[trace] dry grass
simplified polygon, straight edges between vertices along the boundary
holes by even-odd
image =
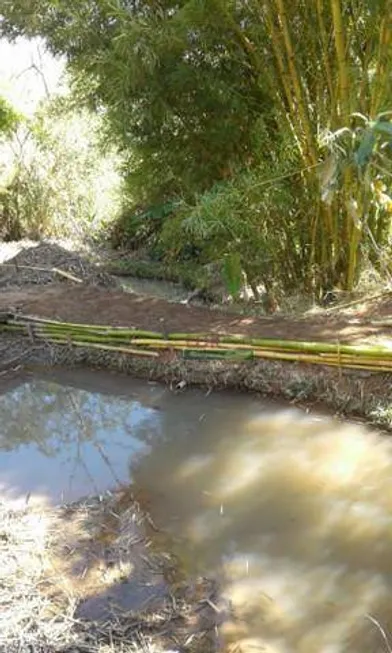
[[[155,546],[153,540],[146,535],[145,521],[147,516],[129,495],[121,494],[90,499],[61,509],[23,508],[16,509],[2,502],[0,508],[0,651],[7,653],[142,653],[161,653],[177,649],[207,653],[215,649],[215,631],[216,615],[208,603],[215,589],[211,584],[196,583],[193,587],[178,577],[178,565],[169,553]],[[158,573],[166,590],[159,595],[152,590],[149,599],[132,607],[120,602],[128,586],[130,599],[136,586],[151,585],[151,579]],[[118,595],[119,601],[115,603],[109,598]]]
[[[42,651],[43,653],[62,650],[64,642],[73,645],[73,617],[76,607],[73,598],[63,592],[56,605],[42,592],[42,585],[48,573],[48,556],[53,540],[53,530],[56,521],[52,515],[28,509],[12,509],[2,502],[0,509],[0,650],[10,653],[22,651]]]

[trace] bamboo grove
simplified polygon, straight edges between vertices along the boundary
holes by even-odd
[[[219,361],[227,363],[238,363],[248,361],[286,361],[297,363],[380,372],[392,372],[392,347],[365,345],[358,346],[333,343],[296,341],[260,338],[247,338],[243,336],[189,333],[174,333],[166,334],[130,328],[99,325],[77,324],[44,319],[20,314],[2,314],[0,318],[0,332],[24,335],[32,341],[40,342],[50,345],[99,350],[132,357],[142,357],[159,360],[164,352],[173,352],[177,358],[188,360],[211,361]]]
[[[236,261],[232,267],[245,272],[252,286],[277,284],[284,292],[298,286],[317,292],[336,286],[352,290],[365,263],[389,273],[392,159],[392,0],[242,0],[162,0],[133,2],[129,0],[6,0],[2,2],[0,32],[10,39],[23,35],[44,37],[52,53],[66,55],[78,100],[105,114],[108,128],[107,136],[124,155],[124,210],[122,218],[125,236],[131,239],[148,215],[153,215],[147,232],[157,231],[159,255],[178,258],[189,243],[196,245],[202,262]],[[157,219],[156,207],[175,207]]]
[[[276,0],[275,4],[263,2],[265,27],[275,55],[275,89],[299,149],[304,168],[303,182],[316,202],[308,226],[311,245],[310,260],[333,276],[341,267],[343,285],[350,290],[353,286],[360,266],[360,247],[369,227],[381,235],[382,226],[376,222],[383,219],[377,211],[373,183],[379,175],[379,168],[372,169],[371,164],[377,141],[377,117],[392,107],[392,82],[390,74],[392,59],[392,2],[343,3],[339,0],[293,3]],[[390,139],[392,131],[388,121],[386,131]],[[302,12],[301,21],[295,19],[298,9]],[[296,22],[303,35],[300,39],[295,27]]]

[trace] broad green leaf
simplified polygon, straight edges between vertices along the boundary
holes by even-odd
[[[377,133],[384,134],[392,138],[392,123],[390,122],[382,121],[378,121],[374,126],[373,128]]]
[[[369,129],[364,132],[364,135],[358,148],[354,155],[354,161],[358,167],[362,167],[366,165],[369,161],[373,153],[374,147],[376,143],[376,135],[373,129]]]
[[[234,297],[238,296],[241,287],[242,275],[241,258],[239,253],[232,253],[224,256],[223,267],[223,275],[224,281],[228,290],[230,294]]]

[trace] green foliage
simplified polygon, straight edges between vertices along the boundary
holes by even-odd
[[[174,212],[175,205],[172,201],[167,203],[153,206],[146,210],[138,209],[140,210],[135,212],[129,209],[125,209],[113,225],[111,232],[111,236],[112,244],[116,247],[120,247],[125,245],[132,249],[138,249],[146,246],[152,249],[156,244],[165,219]]]
[[[392,33],[390,0],[348,2],[304,0],[297,4],[286,0],[237,2],[233,0],[139,0],[5,0],[0,32],[13,38],[19,34],[44,36],[52,53],[66,55],[78,98],[103,116],[106,141],[117,145],[124,158],[124,209],[122,231],[133,243],[152,242],[155,248],[162,224],[161,243],[169,257],[179,256],[189,241],[201,254],[201,261],[218,261],[235,292],[240,267],[254,288],[261,281],[267,289],[276,284],[284,290],[301,285],[317,293],[337,284],[351,290],[359,274],[363,256],[375,243],[387,247],[389,238],[390,174],[390,120],[375,117],[390,109],[391,96]],[[155,220],[148,207],[164,207],[169,201],[178,204],[173,214]],[[368,118],[359,125],[358,113]],[[280,178],[279,182],[267,184],[267,179]]]
[[[263,184],[260,180],[261,170],[240,174],[234,180],[222,183],[197,198],[194,205],[183,203],[174,218],[166,221],[162,233],[162,240],[168,253],[175,259],[186,242],[201,250],[200,259],[205,262],[220,261],[229,292],[238,294],[243,271],[253,288],[262,283],[267,291],[274,288],[293,289],[299,285],[306,286],[306,266],[307,244],[302,232],[297,213],[303,198],[299,192],[295,201],[295,189],[292,184],[276,183]]]
[[[21,119],[19,115],[12,107],[4,98],[0,96],[0,139],[2,138],[11,136],[17,127]]]
[[[95,133],[101,121],[86,110],[73,110],[65,97],[54,97],[43,103],[32,119],[22,124],[16,138],[3,142],[2,155],[8,162],[0,179],[0,234],[2,238],[15,239],[24,236],[39,238],[45,235],[56,236],[90,237],[112,218],[116,208],[116,198],[113,194],[117,180],[114,157],[103,156]]]
[[[95,108],[104,107],[108,127],[107,138],[115,142],[128,157],[125,166],[128,195],[132,206],[160,204],[175,196],[208,190],[215,181],[231,176],[233,169],[258,159],[258,146],[262,133],[270,141],[276,132],[276,121],[268,91],[251,67],[248,54],[242,50],[238,24],[243,18],[244,8],[234,9],[235,3],[186,1],[178,4],[170,2],[113,3],[108,0],[73,2],[62,0],[46,2],[15,0],[9,4],[2,27],[3,33],[13,35],[19,33],[44,35],[53,53],[65,53],[68,58],[80,97]]]
[[[346,204],[347,213],[352,222],[361,241],[361,253],[365,260],[370,260],[379,271],[388,269],[384,262],[390,257],[392,244],[390,226],[390,217],[392,213],[392,197],[390,180],[392,175],[392,123],[389,119],[391,112],[381,114],[372,120],[361,114],[353,114],[351,127],[342,129],[328,135],[326,142],[329,151],[328,166],[321,175],[321,188],[325,201],[332,206],[336,203],[336,199],[341,193],[345,177],[349,175],[351,185]]]
[[[223,265],[223,271],[222,275],[229,293],[235,298],[239,296],[242,284],[242,271],[241,256],[239,252],[233,252],[224,256]]]

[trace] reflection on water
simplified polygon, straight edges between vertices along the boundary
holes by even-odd
[[[92,482],[101,489],[128,478],[147,498],[153,521],[171,534],[189,572],[218,575],[235,614],[222,627],[229,647],[241,644],[243,651],[309,652],[368,651],[386,650],[381,633],[366,615],[376,618],[388,632],[392,627],[392,441],[357,425],[341,424],[331,419],[305,415],[300,411],[242,396],[191,392],[177,395],[161,387],[100,375],[62,386],[46,379],[29,382],[0,397],[0,467],[2,482],[17,491],[44,490],[53,494],[64,491],[71,480],[73,496],[90,490]]]
[[[136,389],[131,385],[126,396],[106,395],[67,385],[63,386],[54,381],[33,379],[0,396],[0,484],[12,494],[48,495],[54,501],[70,501],[90,493],[98,492],[128,480],[128,460],[139,453],[148,451],[151,429],[155,432],[159,421],[158,411],[152,406],[140,402]],[[149,395],[154,396],[152,386]]]

